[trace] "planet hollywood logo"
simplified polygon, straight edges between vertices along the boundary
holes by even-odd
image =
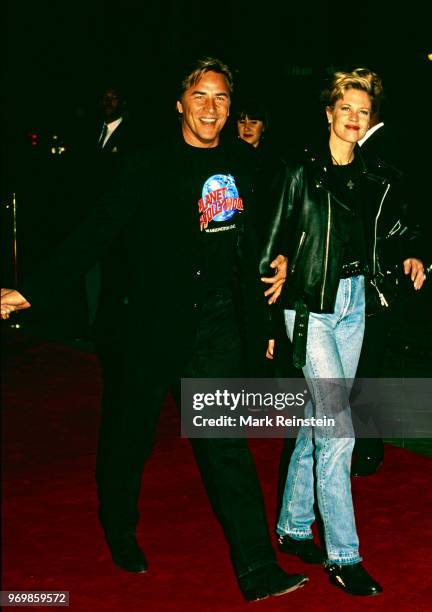
[[[198,203],[200,218],[200,230],[204,231],[212,221],[219,223],[227,221],[235,215],[238,210],[243,211],[243,200],[239,196],[237,188],[233,176],[218,174],[212,176],[206,180],[203,187],[202,196]]]

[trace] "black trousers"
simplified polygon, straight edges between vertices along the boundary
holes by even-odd
[[[365,331],[360,358],[357,371],[356,378],[379,378],[382,374],[385,355],[388,343],[388,336],[390,324],[390,314],[386,312],[382,312],[366,317]],[[354,456],[360,458],[370,456],[379,460],[383,458],[384,454],[384,444],[382,438],[378,437],[379,433],[377,424],[377,437],[365,438],[357,437],[354,448]],[[370,410],[365,411],[365,416],[366,422],[373,418],[373,404]],[[358,418],[362,419],[362,415],[359,413]]]
[[[145,396],[134,405],[122,407],[120,385],[109,374],[120,355],[104,353],[101,360],[105,385],[96,474],[100,506],[100,518],[108,537],[135,529],[138,519],[137,507],[143,467],[152,449],[161,405],[168,390],[173,390],[175,398],[179,396],[179,379],[173,381],[161,379],[145,390]],[[245,439],[195,439],[190,442],[213,509],[222,526],[229,545],[231,558],[236,573],[239,578],[257,567],[276,561],[270,539],[261,490],[252,457]],[[229,292],[214,292],[206,297],[198,309],[197,331],[192,354],[182,373],[185,377],[227,378],[244,376],[244,361],[243,346],[232,297]]]

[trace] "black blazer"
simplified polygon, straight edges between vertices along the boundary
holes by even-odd
[[[100,286],[98,304],[93,333],[98,346],[118,342],[123,333],[123,322],[125,301],[128,297],[128,282],[127,237],[122,233],[108,250],[100,262]],[[99,142],[103,124],[98,124],[98,130],[90,149],[94,155],[91,165],[92,178],[88,180],[92,182],[93,204],[113,188],[121,173],[125,158],[145,147],[144,139],[140,137],[138,127],[128,116],[124,116],[120,124],[110,136],[102,149]]]
[[[141,135],[138,127],[129,117],[125,116],[120,124],[110,136],[103,148],[100,145],[99,140],[103,126],[103,122],[98,123],[96,130],[92,134],[91,142],[87,141],[85,145],[87,150],[84,154],[84,158],[87,158],[88,168],[88,179],[92,189],[95,198],[98,198],[110,190],[120,171],[122,166],[122,158],[145,148],[146,148],[145,138]]]
[[[103,126],[103,121],[98,127],[95,140],[95,148],[103,155],[128,153],[139,148],[141,140],[137,126],[132,123],[129,118],[125,116],[122,121],[110,136],[103,148],[100,148],[99,140]]]
[[[364,157],[372,162],[381,160],[396,168],[402,173],[406,171],[403,155],[403,147],[394,130],[391,126],[384,124],[373,133],[363,144],[360,148]]]

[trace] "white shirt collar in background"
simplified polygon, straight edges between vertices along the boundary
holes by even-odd
[[[362,146],[367,139],[376,131],[383,126],[384,126],[384,122],[380,122],[368,130],[363,138],[358,141],[359,146]]]
[[[121,117],[109,123],[105,124],[107,127],[107,131],[105,137],[105,138],[102,144],[102,148],[103,148],[110,137],[117,127],[119,126],[123,119],[123,117]]]

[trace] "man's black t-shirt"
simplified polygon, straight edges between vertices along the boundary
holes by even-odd
[[[249,203],[245,190],[252,191],[251,182],[254,168],[249,155],[242,156],[243,148],[235,154],[230,144],[222,144],[214,148],[199,148],[183,144],[187,171],[182,181],[183,187],[194,210],[194,216],[199,245],[198,264],[200,271],[202,286],[206,291],[230,285],[235,278],[237,245],[239,234],[242,230],[244,212]],[[248,181],[243,180],[247,177]]]

